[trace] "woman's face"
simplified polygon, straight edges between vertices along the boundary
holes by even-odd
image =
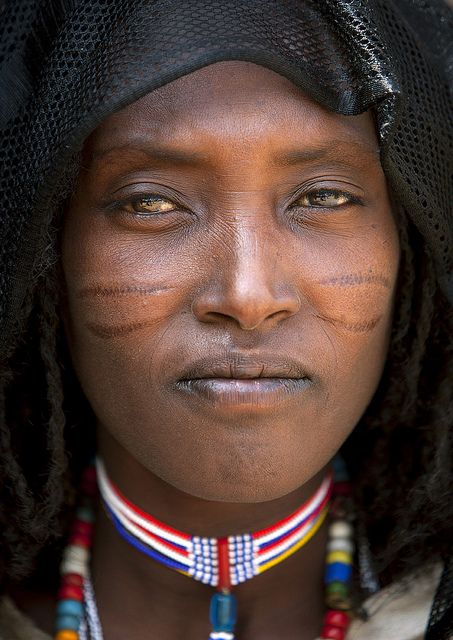
[[[287,79],[249,62],[218,63],[170,83],[108,118],[86,142],[79,181],[65,221],[62,252],[67,294],[65,321],[74,367],[98,419],[100,432],[107,432],[141,465],[180,490],[209,500],[252,502],[279,498],[305,483],[329,461],[361,417],[376,389],[386,359],[399,254],[398,240],[370,113],[350,118],[331,113],[309,99]]]

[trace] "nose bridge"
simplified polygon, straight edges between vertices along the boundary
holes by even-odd
[[[262,296],[268,290],[269,296],[276,285],[279,276],[277,239],[268,226],[264,224],[262,219],[250,215],[238,220],[235,229],[234,237],[230,251],[231,260],[229,269],[225,269],[224,276],[226,286],[231,289],[231,293],[245,296],[252,301],[255,297]]]
[[[216,252],[215,267],[211,274],[211,280],[205,290],[194,302],[192,309],[199,320],[207,322],[217,322],[226,318],[233,320],[243,329],[248,330],[260,327],[267,322],[267,326],[276,322],[297,312],[300,302],[297,292],[279,258],[279,246],[273,234],[272,224],[259,215],[248,214],[234,217],[228,221],[227,243],[223,237],[221,250]]]

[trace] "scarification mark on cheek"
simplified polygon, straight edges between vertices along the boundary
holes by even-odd
[[[78,292],[77,297],[81,299],[95,297],[107,298],[111,297],[134,296],[152,296],[172,289],[174,287],[141,285],[125,286],[115,284],[107,286],[97,285],[86,287],[82,289]]]
[[[166,293],[173,291],[176,287],[139,282],[132,284],[110,283],[99,283],[81,288],[76,294],[76,298],[88,300],[82,315],[85,325],[92,334],[101,339],[121,338],[145,328],[149,328],[162,321],[162,317],[166,315],[167,303],[161,296]],[[86,320],[86,314],[94,320]]]
[[[343,274],[343,275],[331,277],[319,281],[319,284],[325,285],[346,287],[357,286],[365,284],[374,284],[382,286],[390,290],[391,288],[391,283],[389,279],[382,274]]]
[[[110,326],[99,323],[90,322],[86,324],[87,328],[95,335],[100,338],[106,339],[126,336],[139,330],[144,328],[148,328],[156,323],[152,320],[148,319],[148,320]]]
[[[371,319],[357,322],[348,322],[341,319],[318,314],[315,316],[333,325],[334,326],[338,326],[349,331],[353,333],[368,333],[372,331],[381,321],[383,316],[381,315]]]

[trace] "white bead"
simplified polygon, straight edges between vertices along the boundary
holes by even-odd
[[[87,561],[89,557],[89,551],[87,548],[76,545],[69,545],[64,549],[63,556],[66,557],[70,557],[77,558],[82,560]]]
[[[60,574],[65,575],[70,573],[74,573],[83,577],[84,579],[88,574],[88,567],[87,563],[79,562],[73,559],[63,559],[60,565]]]
[[[70,545],[64,550],[63,555],[63,560],[67,560],[69,562],[73,561],[77,563],[87,564],[89,560],[89,550],[80,546]]]
[[[353,534],[353,529],[350,523],[341,520],[332,523],[329,528],[328,534],[330,538],[352,538]]]
[[[334,538],[329,540],[327,544],[327,552],[338,551],[343,551],[347,553],[353,553],[355,548],[353,541],[346,538]]]

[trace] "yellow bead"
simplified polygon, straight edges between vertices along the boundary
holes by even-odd
[[[76,631],[70,630],[62,630],[58,632],[57,633],[54,640],[77,640],[79,639],[79,635]]]
[[[330,564],[334,562],[339,562],[347,564],[352,564],[353,559],[351,554],[343,551],[333,551],[328,553],[326,559],[327,564]]]

